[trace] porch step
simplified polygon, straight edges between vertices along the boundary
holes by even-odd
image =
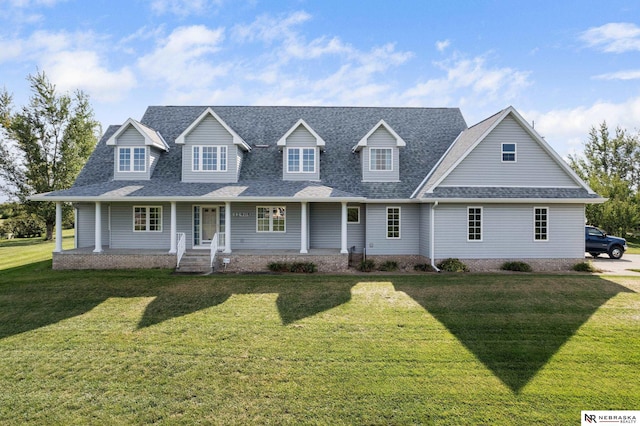
[[[210,265],[210,256],[208,252],[203,253],[193,252],[186,252],[182,258],[179,266],[176,270],[177,273],[192,274],[205,274],[209,273],[213,270]]]

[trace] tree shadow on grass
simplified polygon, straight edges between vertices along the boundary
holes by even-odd
[[[483,276],[476,276],[473,280],[463,276],[435,284],[412,282],[395,285],[395,289],[405,293],[417,302],[441,323],[513,392],[519,392],[551,358],[601,306],[619,293],[634,293],[630,289],[600,278],[565,276],[536,277],[535,283],[525,277],[504,276],[504,280],[496,282],[495,277],[483,282]]]

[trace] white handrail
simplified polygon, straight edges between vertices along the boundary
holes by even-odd
[[[181,260],[183,256],[186,251],[186,237],[185,233],[177,233],[177,266],[175,267],[179,268]]]
[[[210,255],[210,265],[212,269],[215,258],[216,254],[218,250],[218,233],[215,233],[213,237],[211,242]]]

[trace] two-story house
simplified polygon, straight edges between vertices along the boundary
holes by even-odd
[[[561,269],[584,259],[584,204],[605,201],[589,188],[512,106],[468,128],[458,108],[278,107],[222,106],[218,107],[160,106],[148,108],[140,122],[133,119],[107,130],[71,189],[33,196],[36,201],[72,202],[76,211],[75,250],[61,250],[61,218],[57,225],[57,244],[54,255],[54,268],[175,267],[185,253],[220,253],[216,262],[228,270],[264,270],[271,260],[315,262],[321,271],[345,271],[349,252],[354,252],[407,264],[432,262],[451,257],[459,258],[476,270],[496,268],[505,260],[524,260],[539,270]]]

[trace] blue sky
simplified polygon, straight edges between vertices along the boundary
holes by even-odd
[[[17,106],[28,102],[29,90],[25,77],[43,69],[62,92],[82,89],[90,95],[97,118],[104,126],[123,123],[129,117],[140,119],[147,105],[346,105],[460,107],[469,126],[512,104],[562,156],[580,151],[590,128],[606,119],[612,129],[618,125],[635,133],[640,125],[640,1],[445,1],[223,0],[0,0],[0,85],[13,93]]]

